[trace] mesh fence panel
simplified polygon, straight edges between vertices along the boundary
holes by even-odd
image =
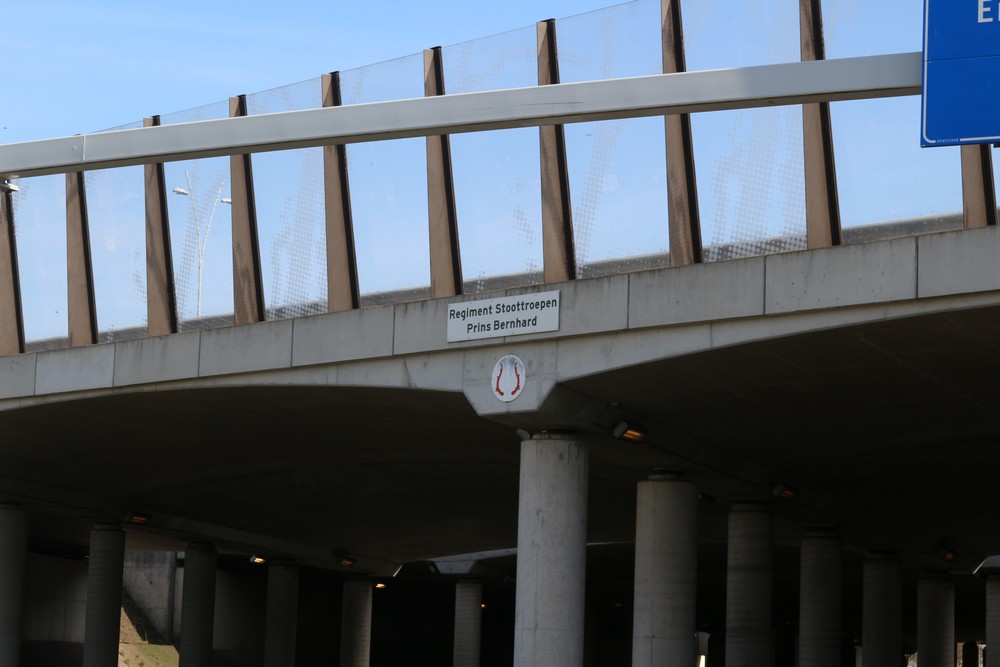
[[[805,248],[805,207],[801,107],[795,106],[694,114],[691,119],[703,244],[707,262]],[[775,0],[764,0],[752,3],[686,3],[683,8],[687,69],[697,70],[752,66],[800,60],[798,4]]]
[[[144,167],[139,166],[85,172],[85,181],[99,338],[102,342],[142,337],[147,334]]]
[[[226,157],[168,162],[164,166],[178,312],[179,330],[184,331],[223,326],[232,322],[233,306],[232,223],[230,205],[230,160]],[[161,120],[162,125],[226,118],[229,114],[228,100],[163,116]]]
[[[539,282],[542,264],[541,217],[541,197],[539,175],[539,141],[537,128],[520,129],[452,135],[451,143],[457,213],[463,273],[467,292],[480,292],[486,289]],[[537,84],[536,32],[533,26],[445,48],[442,53],[445,73],[445,87],[448,94],[533,86]]]
[[[957,147],[919,148],[920,97],[907,97],[832,103],[831,114],[842,226],[845,230],[845,242],[868,240],[865,227],[906,221],[900,228],[932,231],[961,225],[962,202],[960,164],[960,151]],[[840,58],[922,50],[922,13],[912,0],[884,0],[880,2],[863,2],[859,0],[827,0],[822,4],[827,58]]]
[[[418,138],[349,145],[347,154],[360,292],[364,304],[381,303],[389,292],[393,299],[416,299],[428,296],[430,270],[427,210],[425,138]],[[417,54],[411,56],[341,73],[342,99],[345,104],[357,104],[395,99],[423,97],[423,55]]]
[[[66,175],[58,175],[19,179],[13,182],[19,189],[12,197],[26,347],[31,350],[65,347],[68,343],[66,228]]]
[[[295,317],[327,311],[327,289],[323,160],[321,147],[254,154],[252,160],[262,277],[268,319]],[[246,96],[249,115],[317,108],[322,106],[322,80],[318,78]]]
[[[960,216],[963,209],[959,147],[919,148],[920,97],[903,97],[832,103],[831,111],[842,227],[848,228],[953,214]]]
[[[665,265],[669,234],[667,214],[664,119],[656,117],[568,124],[565,129],[577,261],[580,278],[608,273],[614,265],[607,260],[630,258],[629,270],[660,267]],[[557,39],[561,82],[571,82],[656,74],[662,71],[661,55],[660,4],[657,0],[639,0],[634,2],[559,20],[557,24]]]

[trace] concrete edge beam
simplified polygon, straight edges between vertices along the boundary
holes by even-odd
[[[33,395],[35,391],[37,352],[12,356],[0,357],[0,399],[6,399]]]
[[[986,227],[955,232],[921,236],[917,239],[919,263],[917,293],[920,298],[943,296],[956,294],[1000,290],[1000,271],[984,269],[995,267],[1000,259],[1000,227]]]
[[[119,342],[115,343],[115,363],[113,383],[115,387],[176,380],[197,377],[201,342],[200,332],[191,332]]]
[[[882,242],[770,255],[765,258],[765,314],[775,314],[915,299],[917,295],[917,238],[902,238]]]
[[[36,371],[34,393],[39,394],[50,394],[112,387],[115,361],[115,347],[111,345],[95,345],[76,348],[39,352],[36,356]]]
[[[395,310],[399,306],[378,306],[354,310],[293,319],[291,365],[296,366],[347,361],[392,356],[393,350]]]
[[[201,332],[199,367],[199,376],[211,376],[290,367],[292,362],[292,345],[293,319],[282,320],[208,330]]]
[[[748,259],[695,265],[629,274],[628,327],[633,328],[691,323],[764,315],[765,257],[756,257]]]

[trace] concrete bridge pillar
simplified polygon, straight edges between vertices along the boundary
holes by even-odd
[[[21,625],[21,614],[27,552],[28,528],[28,518],[26,513],[15,505],[0,504],[0,665],[20,665]]]
[[[581,667],[583,663],[589,449],[586,443],[569,435],[544,433],[522,442],[520,468],[515,616],[514,667]]]
[[[679,473],[659,473],[638,484],[636,530],[632,667],[690,667],[695,664],[696,647],[695,640],[697,584],[697,525],[698,493],[695,485],[682,479]]]
[[[482,601],[482,584],[477,581],[459,581],[456,585],[453,663],[453,667],[480,667]]]
[[[183,593],[181,612],[181,635],[179,645],[179,667],[211,667],[213,662],[213,647],[216,577],[217,555],[213,545],[205,542],[190,543],[185,551],[184,566]]]
[[[902,573],[900,560],[891,554],[872,553],[864,561],[863,570],[862,635],[864,660],[869,665],[898,665],[903,654],[902,641]]]
[[[840,667],[841,663],[842,552],[841,540],[830,529],[810,529],[802,541],[800,569],[799,667]]]
[[[292,561],[274,561],[268,567],[264,646],[264,667],[283,667],[295,664],[298,621],[299,569]]]
[[[950,577],[945,574],[924,576],[918,582],[918,603],[917,638],[918,658],[920,667],[954,667],[956,648],[954,622],[954,607],[955,599],[954,584]]]
[[[370,663],[371,627],[373,597],[372,583],[369,577],[352,577],[343,581],[341,637],[340,667],[368,667]]]
[[[119,524],[99,523],[91,530],[88,566],[83,667],[106,667],[117,664],[123,582],[125,535]]]
[[[763,504],[734,504],[729,516],[727,576],[726,637],[726,667],[770,667],[772,647],[772,533],[771,518]]]

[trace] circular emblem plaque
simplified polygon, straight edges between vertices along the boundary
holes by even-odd
[[[506,355],[499,360],[494,367],[491,379],[491,390],[497,399],[504,402],[510,402],[516,399],[524,389],[526,378],[525,366],[521,359],[513,355]]]

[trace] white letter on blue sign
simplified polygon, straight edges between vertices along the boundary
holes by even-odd
[[[994,21],[993,17],[987,16],[992,8],[987,5],[988,0],[978,0],[978,22],[981,23],[993,22]]]

